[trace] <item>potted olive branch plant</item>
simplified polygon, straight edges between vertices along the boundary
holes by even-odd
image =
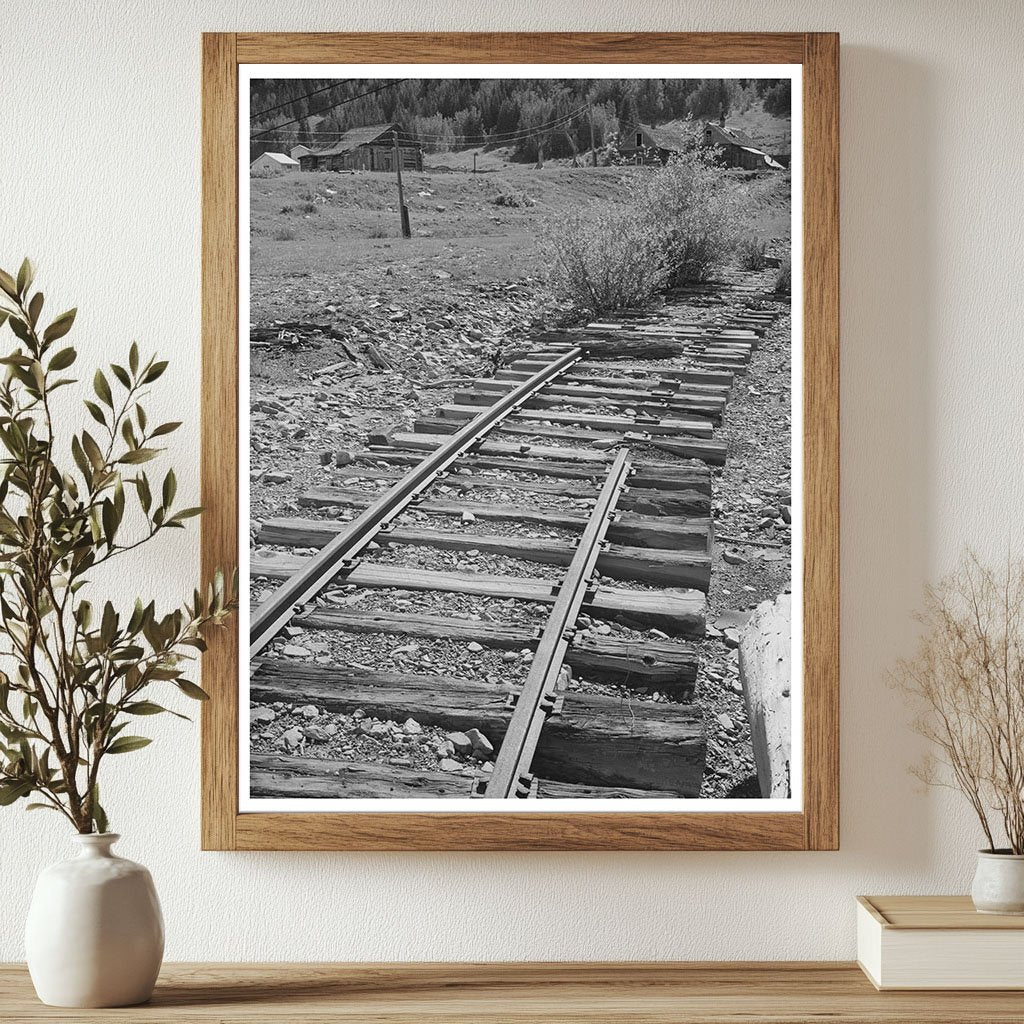
[[[1024,561],[1008,559],[1004,572],[984,566],[974,554],[968,554],[962,565],[926,591],[925,609],[916,617],[924,628],[915,656],[899,663],[895,679],[918,710],[913,728],[936,745],[939,756],[931,755],[912,770],[926,784],[955,788],[964,795],[977,815],[987,846],[981,850],[971,894],[980,912],[1024,914]]]
[[[0,650],[0,722],[0,806],[24,801],[29,809],[48,809],[68,819],[84,848],[78,858],[51,867],[42,873],[30,911],[26,942],[30,969],[41,999],[61,1005],[124,1005],[149,998],[163,954],[162,920],[149,872],[110,853],[113,836],[101,800],[101,769],[107,758],[140,750],[152,740],[131,730],[132,725],[160,713],[186,717],[153,697],[167,686],[196,701],[208,695],[184,674],[197,653],[205,650],[204,630],[225,623],[233,608],[237,580],[226,586],[223,573],[179,608],[160,614],[154,601],[138,599],[127,612],[91,595],[91,576],[169,530],[181,528],[202,509],[175,506],[176,478],[172,468],[156,483],[143,468],[161,454],[160,441],[179,427],[177,422],[149,423],[142,402],[168,363],[143,357],[133,343],[124,363],[96,370],[84,406],[96,426],[62,435],[54,416],[54,394],[78,381],[68,374],[78,359],[75,349],[61,340],[72,330],[76,310],[68,310],[42,326],[43,293],[33,290],[34,266],[26,259],[15,276],[0,270],[0,328],[7,323],[17,344],[0,362],[4,368],[0,391]],[[120,882],[103,889],[107,876]]]

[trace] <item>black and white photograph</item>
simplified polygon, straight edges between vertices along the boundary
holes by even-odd
[[[372,67],[256,66],[240,80],[241,409],[242,627],[250,639],[240,678],[241,808],[534,810],[615,809],[799,809],[802,605],[801,304],[801,119],[799,66]]]

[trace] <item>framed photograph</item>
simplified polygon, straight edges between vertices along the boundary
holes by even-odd
[[[206,34],[203,41],[203,574],[237,563],[241,581],[238,629],[216,639],[203,661],[203,847],[268,850],[824,850],[838,847],[838,36],[794,34]]]

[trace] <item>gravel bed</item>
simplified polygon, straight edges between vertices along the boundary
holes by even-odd
[[[453,551],[406,545],[394,545],[371,552],[363,560],[377,564],[438,571],[494,575],[525,579],[559,579],[564,572],[564,567],[540,564],[503,555],[480,552],[473,549],[466,551]]]
[[[357,709],[351,714],[330,712],[313,704],[304,705],[277,702],[267,705],[250,703],[250,730],[251,746],[254,753],[289,753],[317,759],[338,759],[361,763],[381,763],[414,770],[433,771],[440,770],[472,779],[485,777],[492,769],[493,747],[489,753],[482,747],[466,749],[467,734],[449,732],[433,725],[423,725],[411,718],[402,723],[378,720]],[[467,781],[467,796],[471,782]]]

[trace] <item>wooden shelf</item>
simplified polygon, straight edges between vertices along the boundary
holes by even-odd
[[[706,964],[632,963],[542,964],[429,964],[168,964],[150,1005],[118,1010],[59,1010],[38,1003],[23,965],[0,966],[0,1019],[7,1024],[48,1021],[147,1023],[154,1022],[272,1022],[276,1024],[324,1024],[330,1022],[433,1024],[579,1024],[585,1022],[648,1024],[811,1024],[974,1024],[1019,1024],[1024,1018],[1024,992],[877,992],[853,963]]]

